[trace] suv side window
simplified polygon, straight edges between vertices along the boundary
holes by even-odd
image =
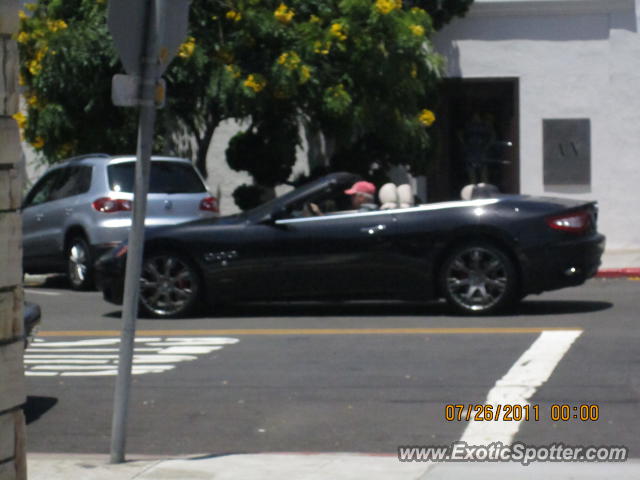
[[[60,170],[55,170],[45,175],[34,187],[29,193],[24,202],[24,207],[35,206],[50,201],[56,184],[58,183],[58,179],[60,174]]]
[[[51,195],[51,200],[57,200],[85,193],[90,188],[91,172],[91,167],[83,166],[73,166],[61,169],[61,174],[56,183],[54,190],[55,190]]]

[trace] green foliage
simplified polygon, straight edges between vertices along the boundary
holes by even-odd
[[[193,157],[202,170],[212,136],[219,122],[231,118],[249,120],[249,129],[230,143],[227,160],[234,168],[249,171],[257,184],[270,187],[287,180],[294,161],[299,128],[331,140],[336,152],[328,152],[331,164],[368,174],[374,164],[381,168],[393,162],[421,166],[430,145],[429,127],[443,60],[433,49],[430,36],[455,15],[463,15],[472,0],[284,0],[192,0],[189,36],[165,74],[168,94],[166,107],[158,113],[156,148]],[[112,107],[110,97],[111,76],[122,71],[105,22],[106,0],[39,0],[27,8],[33,13],[22,20],[20,33],[21,75],[29,105],[27,119],[22,119],[25,137],[50,162],[72,154],[99,151],[118,153],[134,151],[136,131],[135,110]]]

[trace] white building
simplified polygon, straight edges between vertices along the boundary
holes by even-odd
[[[476,0],[465,18],[456,20],[442,30],[435,39],[437,48],[448,60],[447,77],[451,79],[445,100],[444,111],[449,113],[442,121],[449,122],[448,147],[442,153],[448,158],[438,158],[433,176],[449,170],[444,163],[456,164],[451,152],[456,152],[454,129],[462,121],[455,116],[474,114],[473,108],[488,109],[495,119],[498,139],[512,141],[511,164],[503,166],[497,174],[504,189],[525,194],[560,196],[598,200],[600,208],[599,229],[607,234],[607,250],[640,250],[640,37],[638,33],[640,0]]]

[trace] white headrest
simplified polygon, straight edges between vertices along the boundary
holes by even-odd
[[[397,187],[392,183],[385,183],[380,189],[378,194],[381,206],[380,209],[390,209],[397,208],[398,204],[398,200]]]
[[[475,188],[475,184],[470,184],[466,185],[461,189],[460,196],[462,200],[471,200],[473,197],[473,193]]]
[[[409,184],[404,184],[397,187],[398,199],[400,208],[406,208],[410,207],[414,205],[414,198],[412,189]]]

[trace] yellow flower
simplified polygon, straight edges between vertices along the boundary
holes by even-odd
[[[410,25],[409,28],[414,35],[419,36],[423,36],[424,34],[424,29],[423,27],[419,25],[413,24],[414,25]]]
[[[420,113],[418,117],[418,121],[423,125],[427,127],[431,126],[435,121],[436,119],[435,114],[431,111],[427,109],[423,109]]]
[[[18,82],[19,86],[25,86],[26,84],[26,80],[23,74],[21,73],[19,73],[18,78]]]
[[[277,61],[278,64],[281,65],[290,70],[296,69],[299,64],[301,60],[298,54],[292,51],[293,52],[285,52],[280,55]]]
[[[50,31],[55,33],[57,31],[66,29],[68,27],[67,23],[63,20],[48,20],[47,23],[47,27]]]
[[[37,8],[37,4],[33,3],[28,3],[23,6],[28,10],[32,12],[36,10]]]
[[[28,17],[24,11],[20,9],[18,13],[20,20],[26,20]]]
[[[226,13],[226,18],[235,22],[237,22],[241,20],[242,16],[240,12],[233,10],[231,10]]]
[[[12,115],[12,117],[16,122],[20,130],[24,130],[24,127],[25,129],[27,123],[27,119],[25,115],[21,112],[17,112],[16,114]]]
[[[42,149],[45,143],[44,139],[42,137],[38,136],[31,144],[33,148],[38,149]]]
[[[276,19],[280,22],[284,24],[289,24],[293,18],[295,14],[294,10],[289,8],[283,3],[281,3],[278,8],[274,11],[274,15]]]
[[[264,89],[266,82],[261,78],[258,75],[250,74],[244,82],[244,86],[254,91],[254,93],[257,93]]]
[[[318,54],[327,55],[329,52],[331,47],[331,43],[329,42],[325,42],[324,45],[321,41],[318,41],[314,42],[314,52]]]
[[[185,59],[190,57],[193,55],[196,45],[194,37],[190,36],[179,48],[178,52],[178,56]]]
[[[28,33],[23,31],[24,32],[20,32],[17,36],[17,42],[23,44],[28,42],[30,38],[29,34]]]
[[[375,8],[381,13],[385,15],[388,14],[394,10],[402,8],[402,0],[376,0],[375,4]]]
[[[27,96],[27,104],[32,107],[36,107],[38,104],[38,99],[36,95],[31,95]]]
[[[344,30],[344,26],[337,22],[331,25],[330,29],[330,33],[332,36],[337,38],[338,40],[343,41],[347,39],[347,36]]]
[[[308,66],[304,65],[300,68],[299,77],[299,83],[302,84],[306,83],[311,77],[311,70]]]
[[[40,74],[42,70],[42,66],[40,62],[38,60],[34,59],[34,60],[29,61],[27,67],[30,73],[34,76],[36,76]]]
[[[309,20],[311,24],[312,23],[321,23],[321,19],[317,16],[315,15],[311,15]]]

